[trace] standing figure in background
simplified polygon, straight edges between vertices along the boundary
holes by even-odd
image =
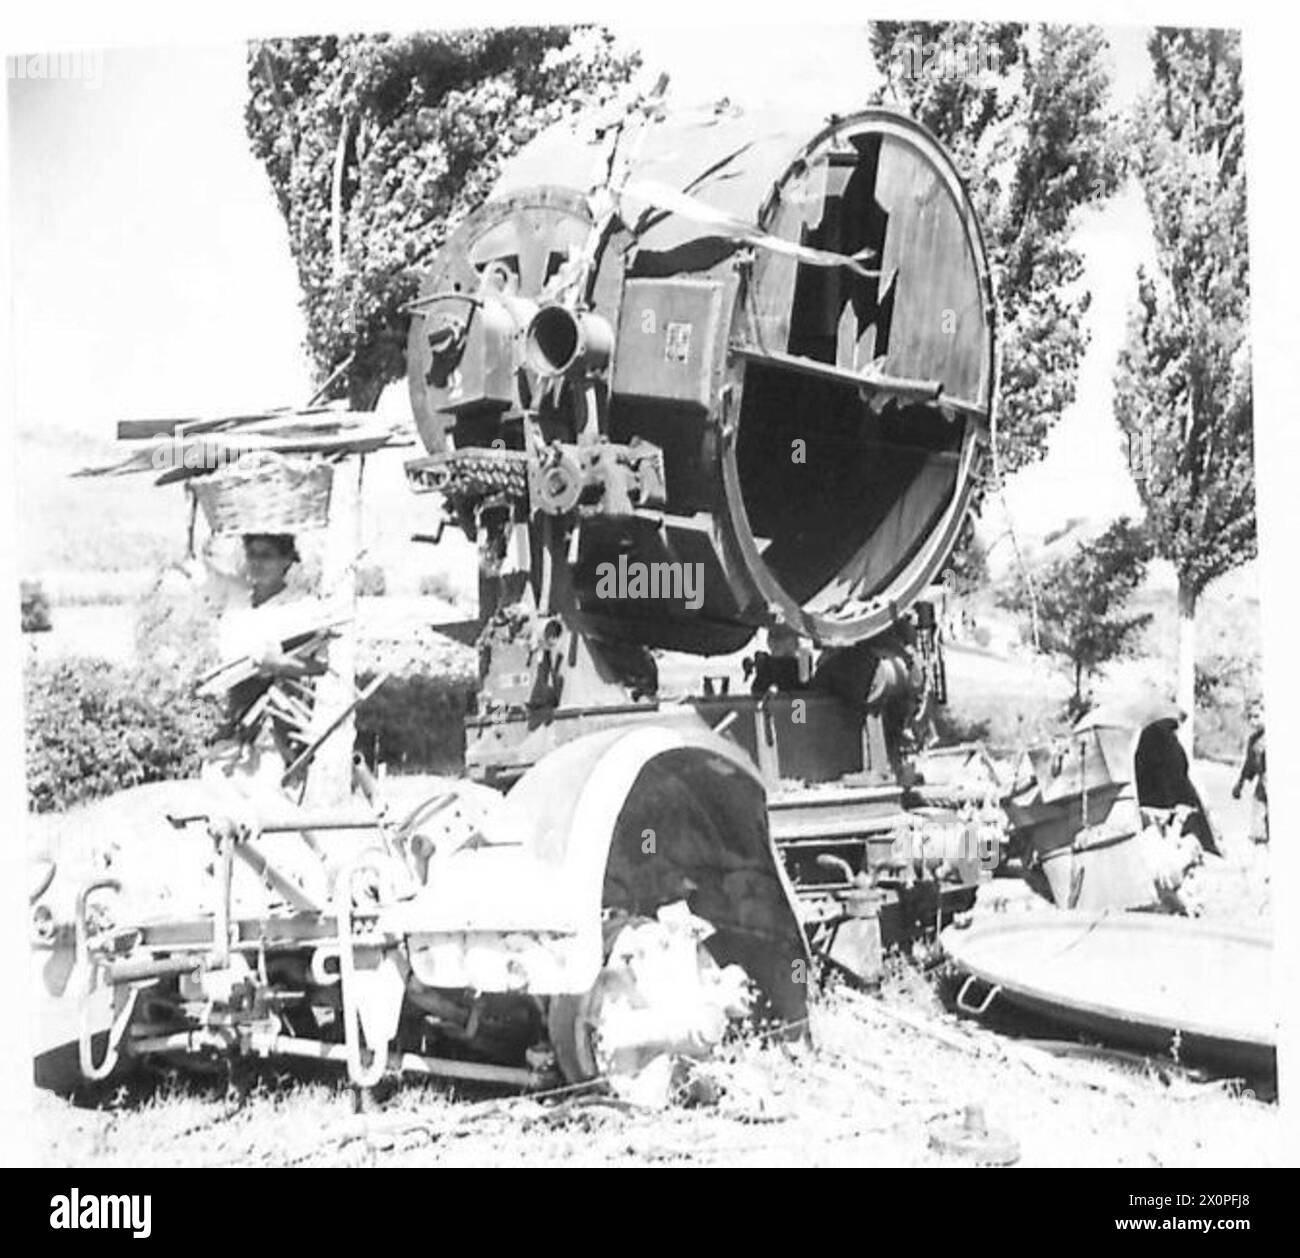
[[[1142,807],[1165,810],[1184,808],[1182,830],[1195,836],[1205,852],[1219,857],[1223,854],[1218,834],[1190,776],[1190,762],[1177,731],[1187,714],[1180,709],[1174,708],[1167,713],[1145,721],[1136,747],[1134,761],[1134,778],[1139,802]]]
[[[1269,841],[1267,807],[1265,746],[1265,731],[1263,723],[1261,706],[1257,701],[1252,703],[1248,712],[1249,733],[1246,742],[1241,769],[1232,791],[1233,799],[1239,799],[1244,786],[1253,780],[1255,784],[1253,796],[1249,837],[1254,844],[1265,844]]]

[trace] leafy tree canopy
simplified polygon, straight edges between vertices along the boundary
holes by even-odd
[[[636,67],[636,59],[618,54],[608,33],[589,27],[542,27],[433,32],[408,35],[331,36],[262,41],[249,46],[246,127],[254,153],[266,168],[286,223],[302,289],[309,353],[322,381],[347,362],[337,387],[359,409],[373,408],[384,385],[404,372],[405,306],[416,294],[419,270],[462,216],[485,198],[503,161],[541,130],[570,112],[607,101]]]
[[[1040,621],[1040,649],[1068,662],[1074,679],[1073,711],[1078,714],[1087,708],[1084,683],[1105,664],[1130,652],[1141,629],[1151,620],[1150,614],[1126,615],[1125,603],[1144,580],[1152,547],[1144,530],[1122,516],[1097,537],[1044,564],[1036,576]],[[1023,583],[1017,581],[1001,600],[1016,611],[1028,610],[1027,592]]]
[[[883,99],[896,101],[936,133],[953,154],[971,192],[994,270],[1001,353],[999,396],[999,454],[1007,473],[1043,457],[1050,428],[1075,398],[1077,375],[1088,342],[1083,320],[1089,304],[1080,254],[1069,245],[1073,212],[1114,192],[1122,175],[1118,124],[1107,108],[1109,78],[1103,62],[1105,39],[1097,28],[963,22],[877,22],[871,27],[873,58],[889,80]],[[946,71],[942,57],[928,73],[915,52],[936,47],[978,51],[979,73]]]
[[[1117,418],[1128,434],[1140,491],[1157,551],[1176,565],[1185,607],[1190,608],[1209,582],[1256,554],[1252,394],[1249,343],[1249,267],[1239,35],[1228,31],[1159,29],[1150,42],[1156,81],[1133,122],[1133,147],[1154,230],[1157,258],[1155,274],[1141,272],[1139,291],[1115,377]]]

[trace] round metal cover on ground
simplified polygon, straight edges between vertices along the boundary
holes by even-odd
[[[936,1152],[965,1159],[984,1166],[1004,1166],[1013,1164],[1021,1158],[1019,1142],[1007,1132],[987,1127],[983,1107],[969,1104],[960,1119],[943,1119],[931,1124],[928,1143]]]
[[[1268,1068],[1276,1050],[1276,1018],[1271,983],[1273,949],[1268,935],[1200,920],[1140,913],[1063,911],[943,931],[939,941],[960,969],[997,988],[999,999],[1092,1033],[1166,1052],[1175,1033],[1186,1050],[1233,1061],[1247,1069]]]

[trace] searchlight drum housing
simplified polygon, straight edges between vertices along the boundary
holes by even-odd
[[[489,201],[468,217],[441,248],[414,304],[408,374],[417,424],[430,455],[445,459],[479,446],[516,451],[525,460],[564,445],[588,478],[581,493],[551,491],[542,510],[575,515],[570,573],[583,628],[598,638],[705,654],[738,650],[758,629],[781,625],[817,646],[845,646],[887,631],[937,576],[956,544],[989,442],[995,323],[988,267],[974,211],[950,157],[925,127],[888,110],[871,110],[815,130],[762,114],[712,109],[648,120],[613,196],[617,213],[596,223],[588,199],[607,141],[566,124],[540,135],[508,167]],[[597,568],[620,561],[701,564],[703,603],[696,607],[596,597]],[[594,475],[618,459],[596,457],[593,441],[615,451],[655,451],[662,457],[662,503],[592,487]],[[563,408],[564,391],[589,403]]]

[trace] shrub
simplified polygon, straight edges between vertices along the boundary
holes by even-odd
[[[1106,663],[1133,653],[1140,633],[1152,619],[1149,613],[1130,614],[1127,602],[1144,581],[1152,550],[1144,529],[1121,516],[1095,538],[1075,545],[1072,549],[1041,566],[1036,576],[1040,650],[1063,660],[1070,669],[1074,686],[1070,704],[1071,717],[1080,716],[1091,705],[1084,686]],[[1024,615],[1030,608],[1030,594],[1024,582],[1017,582],[1002,595],[1003,605]]]
[[[48,598],[41,583],[37,581],[22,581],[21,586],[21,629],[23,633],[49,631],[52,627]]]
[[[419,595],[435,597],[454,604],[460,600],[454,584],[449,575],[443,572],[427,573],[421,577],[418,584]]]
[[[1258,656],[1249,655],[1234,655],[1215,651],[1198,659],[1195,680],[1195,697],[1198,708],[1209,708],[1225,701],[1235,701],[1243,706],[1251,700],[1261,698],[1261,682]]]
[[[1240,757],[1249,726],[1247,716],[1250,704],[1263,696],[1258,656],[1251,655],[1239,656],[1214,652],[1198,661],[1195,683],[1196,715],[1196,747],[1198,756],[1229,762]]]
[[[371,764],[383,763],[396,772],[456,773],[464,767],[464,716],[473,703],[477,679],[415,675],[390,677],[357,712],[356,727],[357,745]],[[358,678],[358,685],[367,684],[369,677],[364,674]]]
[[[221,716],[218,704],[194,696],[189,674],[152,663],[129,668],[98,659],[66,658],[48,662],[30,661],[25,673],[26,761],[29,810],[40,812],[51,811],[143,783],[197,774],[203,749],[212,740]]]
[[[358,596],[367,597],[383,597],[387,591],[385,569],[380,564],[365,564],[358,567],[356,573],[356,588]]]
[[[315,596],[321,593],[322,575],[322,564],[319,555],[304,552],[301,562],[295,564],[290,568],[286,577],[286,587],[291,597],[300,598]],[[303,538],[299,538],[299,550],[304,550]]]
[[[162,667],[185,670],[195,676],[217,664],[216,619],[203,598],[201,586],[172,568],[160,574],[137,607],[134,641],[136,657]]]

